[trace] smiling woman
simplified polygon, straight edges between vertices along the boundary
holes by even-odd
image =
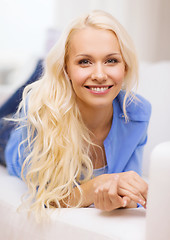
[[[108,107],[108,109],[112,110],[112,101],[117,95],[120,91],[125,75],[125,64],[123,58],[121,54],[119,43],[116,36],[113,32],[107,30],[99,29],[95,29],[92,27],[87,27],[77,32],[72,35],[70,47],[69,57],[66,63],[67,67],[67,73],[70,79],[75,93],[77,97],[77,102],[79,106],[80,111],[88,113],[89,108],[93,108],[94,117],[96,114],[96,106],[104,107]],[[100,112],[102,110],[97,108]]]
[[[35,212],[38,217],[42,216],[46,213],[45,208],[58,207],[86,207],[94,204],[98,209],[109,211],[122,207],[137,207],[138,203],[146,207],[147,195],[147,184],[141,177],[142,150],[147,140],[147,129],[149,121],[151,108],[149,103],[140,96],[135,96],[132,90],[137,81],[137,59],[132,41],[122,26],[109,14],[102,11],[94,11],[73,21],[68,27],[46,58],[44,74],[40,80],[26,87],[24,92],[23,99],[17,112],[20,127],[13,130],[5,150],[6,161],[9,173],[23,178],[27,183],[30,195],[30,210]]]

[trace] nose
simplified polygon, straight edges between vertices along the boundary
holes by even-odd
[[[107,75],[104,70],[103,68],[104,67],[100,65],[102,64],[97,64],[99,65],[95,66],[95,68],[91,76],[92,80],[95,80],[99,82],[105,82],[107,79]]]

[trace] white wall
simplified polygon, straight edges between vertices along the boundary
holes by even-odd
[[[0,42],[0,63],[8,64],[12,64],[17,61],[21,62],[31,55],[39,56],[42,55],[44,48],[44,44],[46,29],[54,23],[53,14],[53,4],[54,0],[7,0],[0,0],[0,29],[1,33]]]
[[[85,0],[28,0],[0,0],[0,27],[1,31],[0,46],[0,64],[19,61],[23,62],[24,59],[33,55],[38,57],[44,54],[45,43],[46,39],[46,32],[48,28],[55,27],[61,29],[74,17],[84,12],[94,9],[102,9],[107,11],[114,15],[125,27],[127,29],[134,40],[136,45],[140,60],[145,61],[149,61],[170,60],[170,49],[169,45],[170,39],[170,0]]]
[[[149,172],[150,160],[151,153],[156,146],[157,145],[163,142],[170,141],[170,129],[169,125],[170,121],[170,106],[169,108],[170,96],[169,92],[170,88],[170,61],[160,61],[162,62],[150,63],[143,63],[140,65],[139,78],[139,84],[138,93],[144,97],[149,100],[152,106],[152,112],[149,126],[148,131],[148,141],[144,151],[143,166],[143,172],[144,176],[148,176]]]
[[[109,12],[115,16],[125,27],[133,38],[136,45],[140,60],[149,61],[170,60],[170,49],[169,45],[170,39],[170,0],[85,0],[61,0],[63,1],[58,0],[56,3],[56,9],[57,15],[56,22],[58,26],[63,26],[73,17],[84,11],[87,11],[91,9],[102,9]],[[66,21],[60,22],[64,15]]]

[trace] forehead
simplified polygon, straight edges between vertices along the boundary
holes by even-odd
[[[94,54],[92,53],[99,52],[107,53],[114,52],[120,52],[120,48],[118,40],[116,36],[112,31],[108,30],[100,29],[96,29],[92,27],[88,27],[83,29],[75,31],[71,37],[70,42],[70,48],[69,55],[83,53]]]

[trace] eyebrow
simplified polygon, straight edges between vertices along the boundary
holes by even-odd
[[[85,54],[80,54],[76,55],[76,57],[91,57],[91,55]],[[115,52],[117,53],[112,53],[107,55],[106,57],[109,57],[115,55],[121,55],[121,53]]]

